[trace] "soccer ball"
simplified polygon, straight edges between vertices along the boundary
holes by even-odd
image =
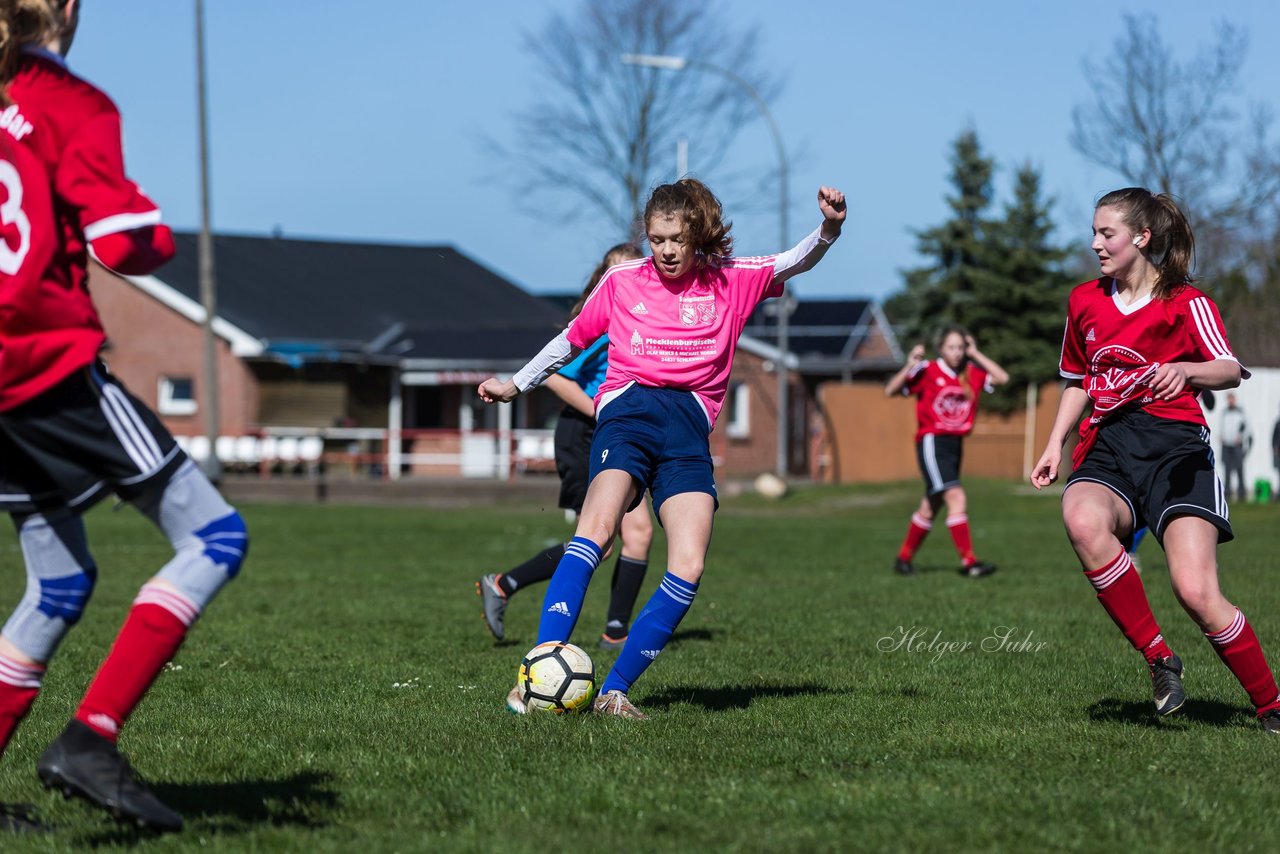
[[[789,489],[786,481],[775,474],[767,472],[758,476],[754,482],[755,491],[763,497],[776,500],[785,497]]]
[[[556,714],[565,714],[588,709],[596,690],[594,665],[587,653],[579,647],[568,643],[550,641],[538,645],[526,654],[520,665],[517,684],[528,711],[549,711]]]

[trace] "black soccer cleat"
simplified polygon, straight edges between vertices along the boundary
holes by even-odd
[[[894,564],[894,573],[906,576],[916,575],[916,571],[914,566],[911,562],[897,557]]]
[[[1259,721],[1266,733],[1276,735],[1280,735],[1280,708],[1270,710],[1259,717]]]
[[[78,796],[107,811],[119,821],[132,823],[139,827],[162,831],[180,831],[183,826],[182,817],[162,802],[135,776],[129,764],[110,740],[99,735],[86,725],[73,719],[58,738],[47,748],[37,763],[37,772],[45,788],[61,791],[65,797]]]
[[[1168,716],[1178,711],[1185,704],[1186,696],[1182,683],[1183,667],[1181,660],[1175,655],[1157,659],[1148,666],[1152,680],[1154,701],[1157,714],[1161,716]]]
[[[979,578],[991,575],[997,571],[997,566],[993,564],[979,561],[967,566],[962,566],[959,570],[960,574],[970,578]]]

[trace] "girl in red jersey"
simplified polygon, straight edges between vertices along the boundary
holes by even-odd
[[[908,531],[895,562],[895,571],[903,575],[914,575],[913,557],[932,527],[933,520],[944,503],[947,509],[947,525],[961,560],[960,573],[969,577],[983,577],[996,571],[996,565],[979,561],[974,554],[967,514],[967,499],[960,481],[963,437],[972,431],[980,393],[1008,382],[1008,375],[1002,367],[979,351],[973,337],[961,327],[948,326],[938,335],[939,359],[926,363],[924,345],[918,344],[911,349],[906,365],[886,383],[885,395],[905,394],[916,396],[918,429],[916,435],[917,460],[925,482],[925,495],[910,522]]]
[[[1060,370],[1067,383],[1046,448],[1030,479],[1037,490],[1057,480],[1063,443],[1089,405],[1063,498],[1063,519],[1069,539],[1101,604],[1149,665],[1157,714],[1171,715],[1185,703],[1182,662],[1165,642],[1123,543],[1144,524],[1166,552],[1173,593],[1250,696],[1265,732],[1280,734],[1280,693],[1253,629],[1240,611],[1219,590],[1216,549],[1233,536],[1222,486],[1215,473],[1207,425],[1197,398],[1198,391],[1234,388],[1247,376],[1231,351],[1216,304],[1189,282],[1195,241],[1190,224],[1171,196],[1129,187],[1103,195],[1095,209],[1092,247],[1099,257],[1101,278],[1078,286],[1070,295]]]
[[[0,126],[41,162],[55,218],[55,244],[41,262],[30,256],[27,271],[0,262],[0,501],[13,517],[26,564],[27,592],[0,633],[0,749],[9,739],[39,693],[47,664],[92,593],[97,573],[79,513],[112,492],[135,505],[172,542],[175,556],[143,585],[121,630],[71,721],[36,763],[45,786],[85,798],[123,820],[160,830],[180,830],[183,820],[134,777],[116,744],[120,730],[213,596],[238,572],[248,544],[245,523],[178,447],[156,416],[111,376],[97,355],[106,338],[87,288],[89,249],[101,263],[127,275],[148,273],[173,255],[173,239],[157,208],[124,173],[119,114],[108,97],[69,71],[63,58],[76,32],[78,0],[11,0],[0,5],[0,88],[7,103]]]

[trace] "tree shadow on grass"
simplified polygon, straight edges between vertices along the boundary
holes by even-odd
[[[327,772],[300,772],[281,779],[271,780],[260,779],[213,783],[151,783],[150,787],[162,801],[181,814],[188,825],[199,821],[201,832],[223,835],[246,833],[264,825],[300,827],[313,830],[330,826],[329,816],[339,805],[339,793],[332,787],[333,775]],[[134,842],[156,834],[119,824],[111,830],[92,835],[82,841],[93,847]]]
[[[1235,727],[1247,723],[1252,715],[1243,707],[1210,700],[1188,700],[1178,712],[1167,718],[1161,718],[1155,714],[1151,700],[1135,701],[1114,698],[1103,698],[1085,710],[1092,721],[1103,723],[1118,723],[1167,728],[1177,727],[1179,723],[1196,723],[1222,727]]]
[[[755,699],[780,697],[785,698],[847,693],[827,686],[814,684],[792,685],[730,685],[712,688],[696,687],[669,688],[652,695],[646,695],[641,701],[641,705],[646,708],[664,709],[679,704],[687,703],[697,705],[709,711],[723,711],[748,708]]]

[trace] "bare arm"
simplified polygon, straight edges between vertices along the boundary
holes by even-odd
[[[1154,397],[1159,400],[1171,400],[1189,386],[1198,389],[1221,390],[1239,387],[1241,380],[1241,367],[1238,361],[1226,358],[1203,362],[1174,362],[1161,365],[1152,380],[1151,387]]]
[[[904,365],[887,383],[884,389],[885,395],[891,397],[897,394],[903,389],[910,374],[924,359],[925,349],[922,344],[917,344],[912,347],[908,355],[907,361]]]
[[[1009,374],[997,363],[988,357],[979,350],[973,336],[965,336],[966,355],[980,366],[988,375],[989,380],[993,386],[1003,385],[1009,381]]]
[[[1031,483],[1039,490],[1057,480],[1063,446],[1070,432],[1078,422],[1083,413],[1088,402],[1088,396],[1080,380],[1069,380],[1064,390],[1045,450],[1032,472]]]
[[[556,374],[547,378],[544,385],[566,404],[581,413],[591,418],[595,418],[595,409],[593,400],[589,397],[577,383],[565,377]]]

